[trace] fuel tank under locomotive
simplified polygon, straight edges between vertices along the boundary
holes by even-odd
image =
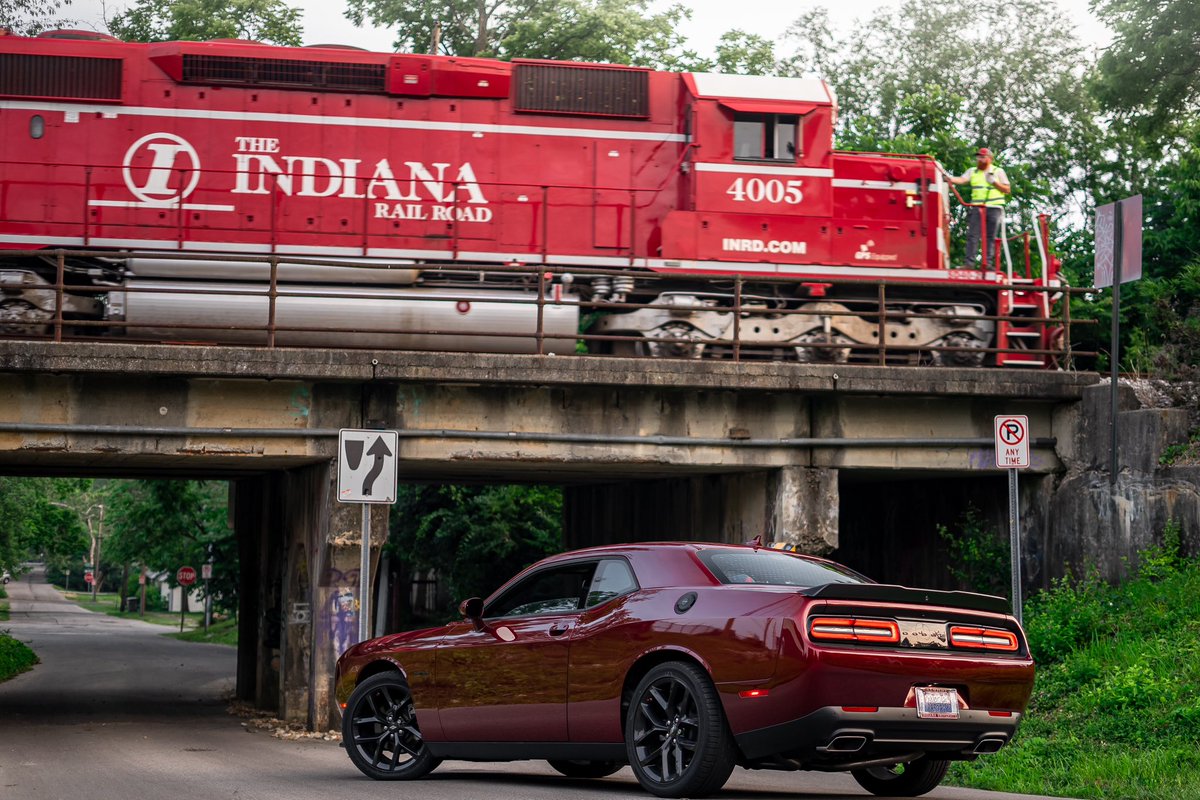
[[[275,344],[282,346],[338,347],[393,349],[418,349],[506,353],[537,353],[537,298],[509,290],[355,287],[310,284],[278,286],[275,301]],[[124,321],[126,338],[179,341],[198,341],[266,346],[270,311],[269,285],[222,282],[133,279],[109,292],[108,319]],[[546,302],[542,312],[543,353],[573,354],[579,322],[575,296],[563,295],[563,303]]]

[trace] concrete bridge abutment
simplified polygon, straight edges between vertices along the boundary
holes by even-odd
[[[564,535],[567,548],[632,541],[685,540],[743,543],[761,535],[763,542],[785,542],[803,552],[825,555],[838,547],[837,469],[786,466],[771,470],[716,474],[566,487],[564,498]]]

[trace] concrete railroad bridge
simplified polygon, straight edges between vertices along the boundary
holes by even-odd
[[[953,520],[969,500],[1000,519],[1006,502],[1004,477],[993,465],[993,416],[1005,412],[1030,416],[1033,466],[1022,477],[1028,583],[1039,585],[1049,579],[1053,529],[1045,480],[1060,471],[1074,441],[1084,389],[1098,380],[1094,374],[985,369],[901,368],[605,358],[0,341],[0,469],[13,474],[223,478],[232,482],[233,509],[242,565],[238,695],[319,729],[333,724],[331,605],[340,589],[357,587],[360,537],[359,509],[335,501],[337,433],[342,427],[387,427],[399,430],[401,480],[449,482],[542,482],[564,485],[566,545],[669,538],[744,541],[761,532],[766,540],[796,542],[804,551],[833,555],[883,580],[945,581],[934,551],[933,520]],[[382,542],[387,509],[374,507],[373,527]]]

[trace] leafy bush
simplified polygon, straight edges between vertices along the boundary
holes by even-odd
[[[996,755],[953,767],[951,781],[978,788],[1090,798],[1200,798],[1200,753],[1194,745],[1200,734],[1200,563],[1180,557],[1180,526],[1170,522],[1163,531],[1163,544],[1140,552],[1135,578],[1115,587],[1102,582],[1094,570],[1077,579],[1069,578],[1034,596],[1026,607],[1025,626],[1038,669],[1034,692],[1023,725],[1013,744]]]
[[[1010,556],[1010,544],[1006,536],[994,527],[987,524],[979,510],[969,504],[958,520],[958,530],[952,531],[942,525],[937,526],[938,537],[947,545],[949,553],[949,571],[962,588],[973,591],[1005,596],[1009,594]]]
[[[415,570],[433,569],[448,585],[453,604],[470,596],[485,596],[518,570],[562,548],[562,490],[556,487],[512,485],[481,486],[435,485],[402,485],[391,514],[391,532],[387,550]]]
[[[38,662],[38,658],[26,645],[10,636],[6,630],[0,633],[0,681],[6,680],[29,669]]]

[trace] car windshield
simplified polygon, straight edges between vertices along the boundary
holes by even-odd
[[[835,583],[869,583],[869,579],[847,568],[828,562],[810,560],[798,555],[767,549],[754,550],[703,550],[698,554],[701,560],[722,584],[755,584],[806,587]]]

